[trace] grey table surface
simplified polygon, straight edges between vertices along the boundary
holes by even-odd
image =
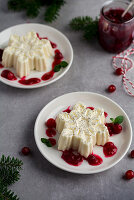
[[[128,157],[128,154],[115,166],[104,172],[92,175],[81,175],[69,173],[61,170],[55,167],[46,160],[40,153],[36,146],[34,139],[34,123],[39,112],[48,102],[57,97],[66,93],[78,91],[88,91],[102,94],[110,98],[119,104],[126,112],[131,120],[132,126],[134,129],[134,99],[126,94],[121,83],[121,78],[117,78],[113,73],[113,69],[111,65],[111,59],[113,55],[103,51],[97,42],[88,43],[82,39],[81,33],[76,33],[71,30],[68,25],[69,21],[74,17],[82,15],[90,15],[94,18],[99,12],[100,8],[104,2],[104,0],[67,0],[67,3],[60,12],[60,16],[57,21],[51,24],[51,25],[65,34],[69,39],[73,47],[74,53],[74,61],[68,73],[62,78],[56,82],[46,87],[30,90],[16,89],[0,83],[0,155],[2,154],[14,156],[22,159],[24,163],[23,170],[21,174],[21,180],[16,184],[11,187],[20,197],[23,200],[66,200],[70,199],[77,200],[85,199],[96,200],[120,200],[134,200],[134,180],[128,181],[123,181],[122,176],[126,170],[130,169],[134,170],[134,161]],[[18,24],[29,22],[33,22],[45,24],[43,20],[43,10],[41,10],[39,17],[32,19],[27,18],[24,12],[18,13],[14,13],[7,10],[7,0],[0,0],[0,31],[8,27]],[[32,156],[24,157],[19,154],[20,151],[23,146],[29,146],[32,150]],[[117,90],[115,93],[111,94],[106,93],[105,88],[113,83],[117,86]],[[134,143],[133,141],[130,150],[134,148]]]

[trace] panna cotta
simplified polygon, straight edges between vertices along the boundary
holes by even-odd
[[[26,35],[22,36],[14,35],[16,34],[11,35],[9,41],[8,45],[4,50],[2,58],[2,65],[5,67],[14,67],[16,70],[17,75],[21,78],[22,77],[29,75],[31,70],[36,70],[40,72],[44,71],[45,72],[51,71],[52,67],[52,63],[54,58],[54,51],[49,40],[47,39],[42,39],[40,40],[37,36],[36,32],[31,32],[26,33]]]
[[[96,109],[92,110],[82,103],[78,103],[73,106],[73,107],[72,111],[70,113],[64,112],[59,113],[56,118],[56,128],[58,132],[60,135],[58,142],[58,150],[62,150],[63,151],[71,149],[77,150],[80,154],[86,158],[93,152],[93,147],[96,145],[102,145],[106,144],[109,140],[109,133],[107,128],[105,125],[105,117],[104,110],[95,108]]]

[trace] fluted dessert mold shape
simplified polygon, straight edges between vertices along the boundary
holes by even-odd
[[[30,71],[35,70],[40,72],[44,71],[45,72],[49,71],[53,68],[52,67],[51,65],[54,57],[54,51],[51,45],[49,40],[45,39],[40,40],[37,36],[36,32],[32,31],[27,33],[23,36],[14,35],[16,34],[11,35],[9,40],[8,45],[4,50],[2,58],[2,65],[5,67],[14,67],[16,70],[17,75],[21,78],[30,74]]]
[[[80,154],[86,158],[93,152],[93,147],[96,145],[103,145],[109,141],[109,133],[107,128],[105,125],[105,118],[104,111],[103,109],[95,108],[92,110],[86,107],[83,103],[79,102],[74,105],[72,110],[70,113],[64,112],[59,113],[57,117],[56,118],[56,128],[60,135],[58,142],[58,150],[62,150],[62,151],[71,149],[77,150]]]

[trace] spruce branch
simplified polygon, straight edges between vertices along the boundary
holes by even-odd
[[[82,30],[86,28],[87,26],[93,22],[93,20],[90,16],[87,16],[83,17],[77,17],[72,19],[70,23],[71,28],[76,31]]]
[[[93,23],[91,23],[85,28],[84,35],[85,39],[90,40],[94,37],[97,37],[98,33],[98,19],[95,20],[91,22]]]
[[[37,17],[39,13],[41,5],[42,4],[38,1],[33,0],[29,0],[28,2],[27,0],[26,7],[26,12],[27,16],[31,17],[32,18]]]
[[[20,176],[20,170],[22,169],[22,165],[23,165],[22,161],[16,158],[16,160],[13,156],[13,158],[9,157],[11,156],[5,157],[3,154],[0,160],[0,180],[3,184],[3,185],[7,186],[12,184],[13,183],[14,183],[19,180]]]
[[[59,15],[59,11],[61,8],[65,3],[65,1],[63,0],[53,0],[52,4],[48,6],[48,7],[45,13],[44,17],[45,21],[49,22],[53,22],[52,21],[56,20]]]
[[[59,16],[59,12],[61,8],[65,3],[65,1],[63,0],[8,0],[8,8],[11,10],[16,11],[20,11],[25,10],[27,15],[28,16],[33,18],[37,16],[38,16],[41,6],[45,6],[46,5],[47,7],[44,18],[46,21],[51,22],[57,18]]]
[[[7,189],[2,183],[1,181],[0,184],[0,200],[18,200],[20,199],[16,196],[18,195],[13,194],[15,193],[13,192],[12,191]]]
[[[26,1],[24,0],[20,1],[22,0],[9,0],[8,3],[8,9],[10,9],[16,11],[21,11],[26,8]]]
[[[96,37],[98,33],[98,18],[95,19],[95,20],[89,16],[84,16],[86,17],[77,17],[71,20],[70,25],[73,30],[78,31],[83,31],[84,35],[83,33],[85,39],[90,40],[94,37]]]

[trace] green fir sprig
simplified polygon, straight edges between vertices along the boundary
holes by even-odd
[[[13,157],[11,158],[10,156],[6,157],[3,154],[0,160],[0,200],[18,200],[19,198],[12,191],[7,188],[8,186],[14,183],[20,179],[20,170],[22,169],[22,165],[23,165],[22,161],[18,159]]]
[[[61,8],[65,3],[65,1],[63,0],[8,0],[8,8],[11,10],[16,11],[20,11],[25,10],[27,15],[28,16],[32,18],[37,17],[40,11],[40,8],[43,6],[47,6],[44,16],[44,20],[48,22],[52,22],[52,21],[56,20],[59,15],[59,12]]]
[[[95,20],[89,16],[84,16],[86,17],[77,17],[71,20],[70,25],[73,30],[78,31],[82,31],[83,33],[84,38],[88,40],[89,41],[93,38],[97,37],[98,33],[98,20],[97,16]]]

